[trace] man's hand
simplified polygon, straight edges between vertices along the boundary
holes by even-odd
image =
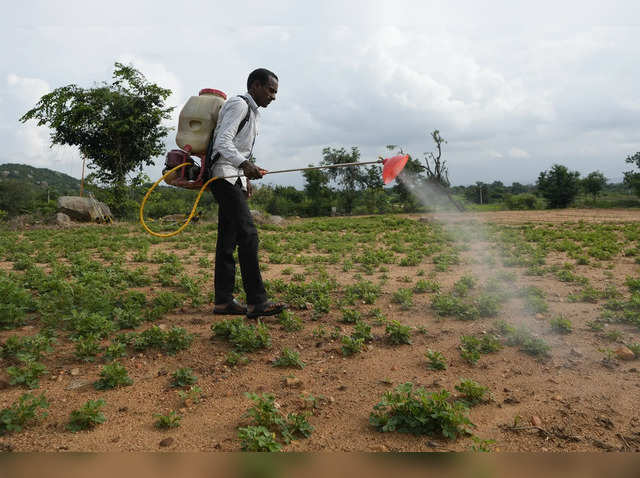
[[[243,171],[245,176],[249,179],[261,179],[266,172],[267,171],[260,168],[254,164],[247,160],[240,165],[240,167]]]

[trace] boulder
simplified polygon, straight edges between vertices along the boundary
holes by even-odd
[[[69,216],[68,215],[61,212],[57,212],[55,218],[55,224],[65,227],[71,226],[71,220]]]
[[[281,225],[285,223],[285,219],[281,216],[273,215],[256,210],[249,210],[256,224],[262,225],[269,224],[277,225]]]
[[[92,198],[76,196],[62,196],[58,198],[58,207],[59,211],[78,221],[107,222],[112,220],[112,213],[107,205]]]

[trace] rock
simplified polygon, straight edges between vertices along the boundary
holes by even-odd
[[[303,384],[302,380],[296,377],[286,377],[284,382],[287,387],[294,388],[301,388]]]
[[[544,320],[545,318],[543,314],[539,313],[538,312],[535,316],[535,319],[538,320]]]
[[[107,205],[92,198],[75,196],[60,196],[57,201],[59,212],[66,214],[72,218],[81,221],[102,222],[106,222],[113,219],[112,213]]]
[[[345,385],[340,385],[338,388],[339,391],[345,391],[347,388],[347,386]]]
[[[371,447],[371,451],[376,452],[383,452],[385,453],[389,451],[389,450],[385,445],[381,444],[379,445],[373,445],[375,446]]]
[[[72,224],[71,218],[68,215],[61,212],[57,212],[55,216],[55,224],[59,226],[66,227],[70,227]]]
[[[76,376],[80,375],[80,371],[79,368],[75,368],[70,371],[70,375],[75,376]]]
[[[160,441],[159,444],[160,447],[167,447],[171,446],[174,442],[175,441],[174,438],[170,437],[167,437]]]
[[[534,416],[531,417],[530,421],[533,426],[538,427],[542,427],[542,421],[540,418],[540,417],[534,415]]]
[[[583,353],[578,349],[574,348],[572,348],[570,352],[573,356],[581,358],[582,356],[583,358]]]
[[[64,388],[67,390],[75,390],[80,391],[85,390],[91,388],[92,384],[92,382],[87,380],[81,379],[80,379],[72,381],[67,387]]]
[[[615,354],[618,359],[627,361],[635,359],[635,354],[628,347],[624,346],[620,346],[615,350]]]

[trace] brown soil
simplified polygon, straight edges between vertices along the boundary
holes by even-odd
[[[599,316],[600,304],[569,303],[566,296],[580,288],[548,277],[527,277],[518,268],[518,284],[533,284],[546,290],[551,312],[535,319],[524,313],[520,302],[511,300],[499,317],[514,324],[525,323],[553,346],[551,359],[539,361],[507,346],[497,354],[485,355],[474,368],[461,359],[458,350],[461,335],[488,330],[492,321],[465,322],[449,319],[438,321],[429,306],[433,294],[415,295],[413,309],[404,312],[389,300],[394,289],[407,286],[400,280],[408,274],[415,281],[418,268],[429,273],[432,263],[414,267],[390,266],[385,292],[376,304],[389,318],[426,330],[426,334],[415,333],[412,346],[390,346],[383,340],[384,326],[373,326],[376,339],[363,354],[343,359],[338,341],[313,338],[312,330],[323,324],[329,333],[342,315],[336,309],[319,321],[311,321],[312,311],[294,311],[304,322],[303,330],[291,333],[280,330],[276,319],[270,319],[273,349],[252,354],[248,366],[227,367],[223,359],[230,349],[227,343],[210,339],[210,325],[219,319],[210,313],[211,305],[195,309],[186,308],[161,320],[161,324],[182,326],[199,336],[189,350],[172,357],[149,351],[123,360],[135,385],[105,392],[95,391],[89,384],[96,380],[102,364],[79,364],[73,357],[72,347],[60,348],[45,361],[50,373],[35,392],[44,392],[51,403],[48,417],[24,431],[0,438],[0,448],[18,451],[238,451],[237,427],[250,404],[245,392],[272,392],[285,413],[305,410],[301,393],[324,398],[309,420],[315,429],[309,439],[296,441],[284,448],[288,451],[466,451],[474,443],[468,438],[451,441],[423,436],[376,432],[368,423],[369,414],[384,392],[408,380],[434,391],[444,388],[452,392],[461,377],[473,379],[491,389],[491,402],[471,408],[470,415],[477,437],[494,440],[493,451],[580,451],[635,450],[640,449],[640,420],[637,407],[640,379],[638,362],[617,362],[606,368],[600,348],[610,346],[584,325]],[[471,214],[472,218],[489,223],[592,221],[639,221],[640,211],[569,210],[560,212],[496,212]],[[64,431],[70,412],[90,399],[104,398],[107,422],[90,431],[75,433]],[[169,387],[169,375],[179,367],[191,367],[197,375],[205,397],[202,402],[182,409],[175,390]],[[494,272],[493,267],[478,264],[474,259],[482,255],[487,244],[475,243],[464,255],[466,262],[437,276],[445,291],[463,274],[471,272],[479,278]],[[285,346],[298,351],[306,366],[303,370],[275,369],[270,363]],[[614,262],[612,283],[622,292],[626,276],[638,274],[634,258],[620,257]],[[152,415],[177,409],[183,417],[180,428],[162,432],[154,428]],[[574,332],[565,336],[551,333],[548,319],[562,313],[573,322]],[[427,348],[442,352],[450,365],[445,371],[430,371],[423,356]],[[605,270],[577,265],[576,273],[589,277],[596,288],[605,281]],[[24,390],[11,387],[0,391],[0,409],[10,405]],[[270,265],[264,278],[280,277],[284,266],[302,273],[304,266]],[[328,271],[344,284],[351,282],[353,274],[329,266]],[[639,342],[637,328],[615,325],[631,341]],[[469,220],[469,215],[441,215],[437,219],[454,222]],[[301,380],[300,388],[285,386],[284,378],[291,374]],[[559,253],[548,258],[548,263],[561,263],[567,259]],[[163,448],[159,442],[170,436],[174,440]],[[170,242],[153,247],[171,250]],[[363,315],[374,306],[360,306]],[[23,328],[26,335],[35,332],[29,327]],[[87,385],[68,391],[73,384]],[[10,334],[2,331],[0,341]],[[70,375],[77,367],[79,375]]]

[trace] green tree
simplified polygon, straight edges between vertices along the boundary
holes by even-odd
[[[554,164],[550,170],[541,172],[537,181],[537,187],[541,194],[546,199],[548,208],[564,208],[570,205],[578,194],[580,183],[579,179],[580,173],[576,171],[569,171],[564,165]]]
[[[306,205],[305,209],[307,214],[311,216],[327,215],[331,206],[331,190],[329,187],[330,178],[326,172],[321,170],[307,170],[302,173],[305,179],[304,190],[306,197]],[[313,165],[308,166],[313,167]]]
[[[628,171],[624,173],[624,184],[633,189],[636,195],[640,196],[640,172],[634,171]],[[625,161],[627,163],[635,165],[635,167],[640,169],[640,152],[636,152],[635,154],[627,157]]]
[[[82,155],[89,159],[89,168],[95,170],[94,175],[98,180],[110,185],[113,190],[113,203],[109,205],[114,213],[121,214],[127,193],[126,184],[127,175],[136,171],[141,172],[143,167],[153,163],[152,158],[164,153],[165,146],[163,140],[170,129],[161,125],[162,119],[168,119],[173,108],[165,106],[164,101],[172,92],[147,81],[143,75],[133,67],[116,63],[111,84],[105,82],[92,88],[82,88],[74,84],[58,88],[42,97],[33,109],[20,118],[21,122],[36,120],[39,126],[46,125],[52,129],[51,143],[78,147]]]
[[[607,180],[603,173],[599,171],[594,171],[582,180],[582,187],[585,193],[592,195],[594,204],[598,195],[599,195],[607,184]]]
[[[331,180],[335,181],[342,189],[341,199],[346,213],[351,213],[358,192],[362,187],[366,187],[367,179],[366,175],[359,166],[350,166],[348,167],[333,168],[327,170],[327,174]],[[357,162],[360,160],[360,150],[356,147],[352,147],[351,152],[347,152],[344,148],[334,148],[328,147],[323,149],[323,158],[321,162],[322,165],[330,165]]]

